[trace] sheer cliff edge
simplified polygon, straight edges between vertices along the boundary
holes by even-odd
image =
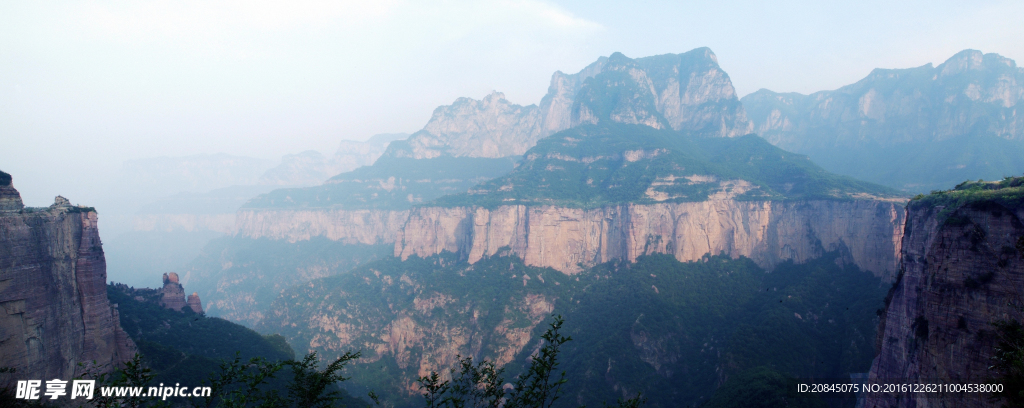
[[[117,307],[109,303],[106,291],[106,265],[97,227],[97,214],[92,208],[73,206],[64,198],[58,196],[52,206],[44,208],[25,208],[12,183],[11,176],[0,171],[0,366],[15,368],[17,378],[36,379],[70,379],[86,370],[107,371],[131,358],[137,348],[121,327]]]

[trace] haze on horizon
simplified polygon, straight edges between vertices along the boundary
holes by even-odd
[[[28,205],[47,206],[58,193],[84,204],[96,198],[96,182],[114,173],[125,160],[161,156],[224,153],[275,160],[284,154],[313,149],[332,154],[341,139],[363,140],[376,133],[413,132],[424,126],[434,108],[462,97],[480,98],[496,89],[511,101],[526,105],[540,102],[554,70],[573,74],[599,57],[619,51],[630,57],[684,52],[705,45],[713,50],[741,96],[761,88],[804,93],[833,89],[859,80],[875,68],[906,68],[939,63],[967,47],[1024,62],[1023,2],[1008,1],[829,2],[791,1],[777,2],[731,1],[700,4],[693,2],[607,2],[519,0],[428,2],[390,1],[302,1],[6,2],[0,4],[0,151],[0,169],[12,174]]]

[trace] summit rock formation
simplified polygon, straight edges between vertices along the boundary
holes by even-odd
[[[521,155],[543,137],[582,124],[593,124],[602,121],[647,125],[696,132],[709,136],[733,137],[750,133],[752,126],[748,120],[729,77],[720,67],[714,53],[709,48],[699,48],[682,54],[669,54],[633,59],[617,53],[599,59],[576,74],[553,73],[547,93],[538,105],[520,106],[507,101],[502,93],[494,92],[479,100],[459,98],[451,105],[438,107],[425,127],[406,140],[392,143],[385,154],[392,157],[433,158],[445,155],[492,158]]]
[[[97,213],[91,208],[74,206],[62,197],[57,197],[54,204],[47,208],[24,208],[10,175],[0,172],[0,366],[15,368],[19,378],[44,379],[71,379],[87,368],[97,371],[107,371],[129,360],[135,353],[135,345],[121,328],[117,306],[109,303],[106,293],[106,276],[104,255],[97,227]]]
[[[160,303],[163,307],[177,311],[179,311],[187,305],[184,289],[180,283],[178,275],[174,272],[163,274],[163,285],[160,291]]]

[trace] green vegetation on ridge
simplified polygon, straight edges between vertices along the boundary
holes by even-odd
[[[396,158],[383,156],[371,166],[365,166],[333,177],[322,185],[313,187],[280,189],[258,196],[245,204],[242,209],[288,209],[321,208],[402,210],[447,194],[462,192],[479,183],[506,173],[512,169],[516,158],[441,157],[430,159]]]
[[[281,336],[263,336],[241,325],[217,318],[197,314],[187,307],[180,312],[164,308],[158,304],[156,298],[136,300],[137,293],[125,285],[109,284],[107,292],[111,304],[117,304],[122,328],[135,342],[144,358],[144,363],[155,371],[157,381],[173,382],[188,378],[202,378],[218,369],[220,359],[233,359],[237,351],[243,359],[261,357],[272,361],[293,359],[295,354]]]
[[[913,209],[942,207],[940,217],[944,222],[947,216],[956,210],[965,206],[992,203],[999,204],[1009,208],[1019,208],[1024,207],[1024,177],[1006,177],[998,182],[972,181],[966,181],[957,185],[953,189],[945,191],[934,191],[928,195],[919,195],[913,198],[908,204],[908,208]]]
[[[887,188],[828,173],[801,155],[785,152],[754,135],[732,138],[713,138],[695,137],[670,130],[660,130],[640,125],[606,123],[599,125],[584,125],[561,132],[542,140],[525,154],[522,162],[510,174],[485,182],[466,193],[444,196],[429,205],[452,206],[476,205],[490,207],[510,204],[549,205],[590,208],[608,204],[704,201],[716,194],[747,200],[849,199],[864,196],[900,197],[900,193]]]

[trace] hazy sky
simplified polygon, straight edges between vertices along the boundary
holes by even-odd
[[[332,153],[340,139],[360,140],[382,132],[412,132],[424,126],[434,108],[462,96],[479,98],[496,89],[518,104],[539,103],[553,71],[574,73],[597,58],[619,50],[630,57],[683,52],[704,45],[712,48],[742,96],[761,88],[808,93],[854,83],[876,67],[901,68],[941,62],[961,49],[972,48],[1024,60],[1024,2],[1018,1],[803,1],[718,1],[712,2],[648,1],[435,1],[43,1],[0,1],[0,168],[11,173],[30,205],[47,205],[55,194],[87,194],[95,177],[106,177],[126,159],[222,152],[271,159],[309,149]]]

